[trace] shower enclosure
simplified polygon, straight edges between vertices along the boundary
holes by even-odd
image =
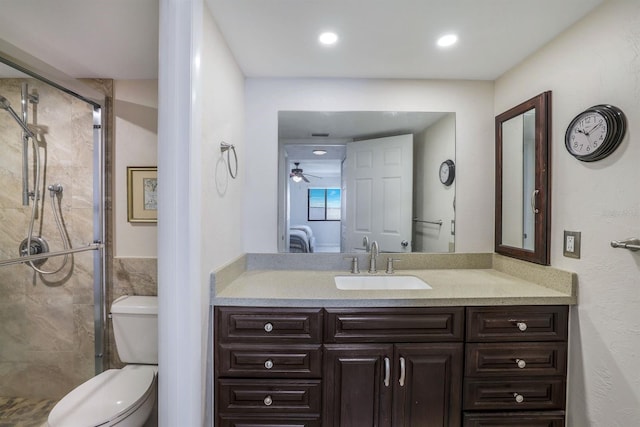
[[[102,106],[53,82],[37,78],[26,69],[15,70],[6,66],[10,61],[0,57],[0,398],[58,399],[79,384],[101,371],[104,342],[104,250],[103,185]]]

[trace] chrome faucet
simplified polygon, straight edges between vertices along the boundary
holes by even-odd
[[[369,268],[368,272],[372,274],[373,274],[377,273],[376,262],[376,257],[378,256],[379,252],[379,247],[377,241],[374,240],[371,244],[370,249],[370,257]]]

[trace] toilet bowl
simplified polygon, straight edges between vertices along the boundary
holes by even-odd
[[[89,427],[102,426],[141,427],[149,417],[156,401],[157,379],[157,368],[153,366],[137,365],[129,365],[121,369],[110,369],[87,381],[74,389],[55,405],[48,418],[48,427]]]
[[[109,369],[78,386],[61,399],[50,412],[47,422],[47,427],[105,427],[109,426],[128,427],[142,427],[149,418],[154,408],[157,398],[157,297],[124,296],[114,301],[111,309],[116,347],[121,360],[126,363],[131,363],[120,369]]]

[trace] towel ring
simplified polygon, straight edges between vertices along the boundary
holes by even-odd
[[[235,146],[222,141],[220,144],[221,153],[227,152],[227,162],[228,170],[230,175],[234,180],[237,176],[238,166],[238,159],[236,151]],[[230,152],[233,151],[234,157],[235,168],[235,172],[232,171],[230,160]]]

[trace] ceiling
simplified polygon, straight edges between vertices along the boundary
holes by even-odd
[[[494,80],[600,4],[600,0],[205,0],[245,75],[249,77],[323,77],[455,79]],[[97,77],[121,79],[158,78],[158,0],[1,0],[0,38],[25,51],[73,77]],[[438,49],[434,39],[446,32],[458,32],[459,44],[447,49]],[[319,32],[332,29],[340,37],[334,47],[320,47],[316,41]]]

